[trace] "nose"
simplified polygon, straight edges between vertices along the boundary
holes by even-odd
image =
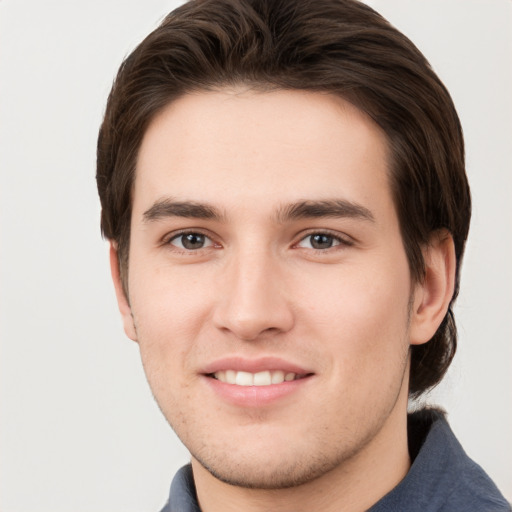
[[[288,299],[288,291],[286,281],[282,267],[272,256],[264,251],[248,254],[240,254],[229,264],[229,268],[224,269],[221,286],[219,292],[222,296],[218,303],[213,317],[214,325],[221,330],[230,332],[239,339],[247,341],[253,341],[265,335],[287,332],[291,329],[294,323],[294,314]]]

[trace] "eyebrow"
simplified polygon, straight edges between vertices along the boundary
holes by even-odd
[[[157,201],[147,210],[143,214],[143,222],[157,221],[164,218],[171,217],[179,217],[214,220],[221,220],[225,217],[219,210],[212,206],[205,204],[192,201],[176,201],[171,198],[164,198]]]
[[[316,218],[354,218],[374,222],[375,218],[370,210],[357,203],[342,199],[334,199],[330,200],[305,200],[285,205],[279,208],[275,218],[280,223],[301,219]],[[222,221],[227,217],[214,206],[193,201],[176,201],[168,197],[156,201],[150,208],[143,213],[143,222],[150,222],[169,217],[179,217]]]
[[[374,216],[370,210],[362,205],[343,199],[333,199],[331,200],[322,200],[318,201],[310,200],[306,200],[286,205],[278,210],[277,215],[278,222],[285,222],[290,220],[294,220],[312,218],[351,218],[375,222]]]

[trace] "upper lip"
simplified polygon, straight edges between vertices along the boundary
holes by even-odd
[[[228,370],[243,371],[251,373],[256,373],[267,370],[270,371],[282,370],[286,373],[294,373],[298,375],[305,375],[313,372],[294,363],[290,362],[278,357],[262,357],[255,359],[244,358],[239,356],[231,356],[218,359],[206,365],[202,368],[201,373],[208,375],[221,371]]]

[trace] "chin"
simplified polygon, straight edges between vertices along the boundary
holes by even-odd
[[[364,440],[352,438],[350,444],[341,436],[332,435],[325,439],[302,430],[300,437],[291,434],[282,437],[275,432],[265,440],[249,434],[242,439],[231,439],[232,443],[228,446],[223,443],[217,447],[214,442],[207,447],[204,445],[197,450],[189,448],[194,460],[216,478],[225,483],[242,488],[274,490],[300,486],[318,479],[342,466],[356,455],[364,444]]]
[[[216,459],[213,465],[198,457],[194,457],[207,471],[219,480],[227,484],[244,488],[274,490],[296,487],[317,479],[330,471],[338,465],[338,461],[318,457],[317,460],[305,460],[296,454],[292,461],[247,460],[243,461],[226,460],[220,461]]]

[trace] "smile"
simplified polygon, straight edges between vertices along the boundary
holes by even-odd
[[[286,372],[282,370],[262,371],[256,373],[252,373],[244,371],[238,371],[229,369],[224,371],[218,371],[212,374],[213,377],[221,382],[239,386],[267,386],[279,384],[296,380],[306,377],[306,374],[302,375],[291,372]]]
[[[257,359],[250,359],[237,356],[232,356],[218,359],[204,366],[201,370],[203,381],[211,391],[215,400],[220,399],[220,404],[224,403],[241,409],[267,407],[278,403],[283,407],[287,402],[287,397],[307,391],[315,381],[316,373],[309,368],[294,363],[288,360],[277,357],[261,357]]]

